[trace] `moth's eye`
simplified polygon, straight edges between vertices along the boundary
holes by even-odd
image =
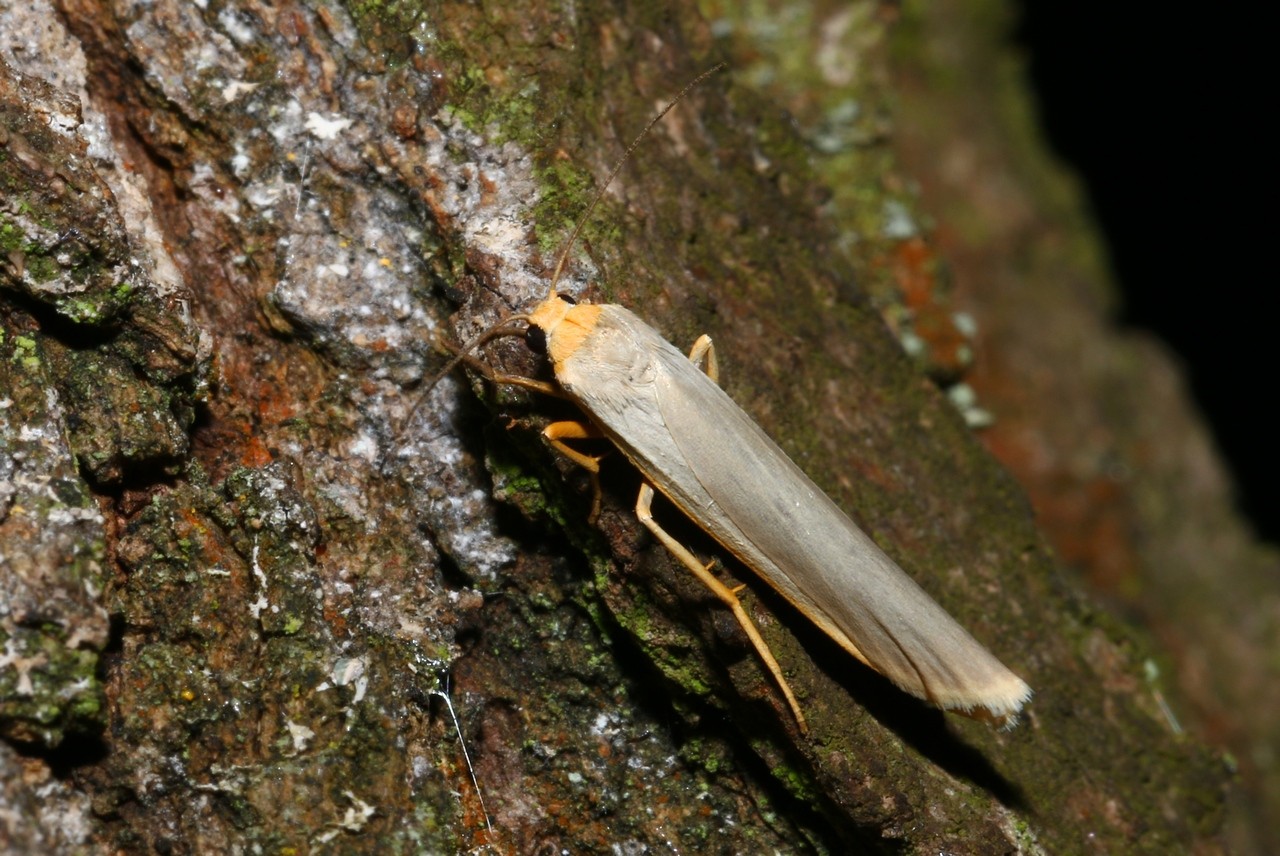
[[[565,294],[558,294],[557,297],[567,303],[571,305],[575,305],[578,303],[577,299],[572,296]]]
[[[529,326],[526,332],[526,343],[531,350],[540,355],[545,355],[547,350],[547,344],[546,333],[541,327],[533,326]]]

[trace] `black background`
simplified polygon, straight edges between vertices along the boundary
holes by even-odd
[[[1026,51],[1042,122],[1056,151],[1084,180],[1123,292],[1122,324],[1153,332],[1178,354],[1194,394],[1234,475],[1239,506],[1266,540],[1280,542],[1280,512],[1273,498],[1280,475],[1280,417],[1275,416],[1275,351],[1280,335],[1275,310],[1273,224],[1277,223],[1274,172],[1277,136],[1262,123],[1276,112],[1275,65],[1261,58],[1280,49],[1262,42],[1273,28],[1262,23],[1259,12],[1228,12],[1229,7],[1197,7],[1024,1],[1017,39]]]

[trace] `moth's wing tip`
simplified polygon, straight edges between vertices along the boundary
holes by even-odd
[[[966,716],[986,722],[1003,730],[1011,730],[1018,724],[1021,711],[1030,700],[1033,692],[1029,685],[1016,676],[1010,675],[1008,680],[1004,681],[998,686],[984,693],[981,698],[968,705],[959,705],[955,709]]]

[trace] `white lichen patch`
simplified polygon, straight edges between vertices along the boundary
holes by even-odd
[[[333,114],[325,115],[315,112],[311,112],[307,114],[305,125],[308,132],[317,139],[323,141],[333,141],[354,125],[354,120]]]
[[[247,65],[233,42],[219,29],[208,24],[197,8],[185,3],[165,3],[166,15],[136,16],[124,30],[129,49],[147,71],[149,82],[190,115],[199,115],[202,108],[198,103],[218,95],[219,82],[229,76],[237,78],[244,76]]]
[[[333,686],[340,687],[352,686],[354,690],[350,703],[353,706],[363,700],[368,689],[369,683],[368,671],[370,663],[366,657],[345,657],[336,660],[330,671],[330,680]],[[324,685],[320,685],[316,690],[325,689]]]
[[[242,96],[253,92],[261,84],[238,80],[231,80],[224,85],[221,92],[222,98],[224,102],[229,104],[237,100]]]
[[[976,392],[966,383],[957,383],[947,389],[947,395],[952,404],[961,414],[971,428],[981,428],[990,427],[995,421],[994,415],[980,405]]]
[[[376,813],[374,807],[355,796],[350,790],[343,792],[353,804],[346,810],[340,823],[343,828],[351,832],[359,832]]]
[[[377,814],[377,810],[371,805],[357,797],[351,791],[347,790],[342,793],[350,800],[351,804],[343,813],[340,819],[332,824],[330,828],[315,835],[313,840],[318,844],[328,844],[337,838],[342,832],[353,833],[358,833],[362,831],[370,820]]]
[[[82,85],[87,64],[80,44],[61,24],[61,17],[55,12],[49,0],[24,0],[24,2],[0,2],[0,55],[8,64],[24,73],[40,78],[68,91],[74,91]]]
[[[48,657],[41,651],[32,656],[25,656],[24,652],[19,650],[16,638],[11,637],[6,640],[6,645],[4,653],[0,654],[0,672],[12,667],[16,671],[17,679],[14,683],[13,691],[16,695],[28,697],[33,696],[35,691],[32,675],[32,671],[48,663]]]
[[[12,646],[20,626],[41,628],[37,633],[56,646],[95,648],[106,644],[109,618],[99,599],[103,584],[101,564],[94,558],[105,549],[105,521],[99,507],[76,470],[76,462],[68,445],[59,398],[51,386],[43,396],[26,396],[25,407],[14,407],[11,398],[0,403],[0,635]],[[12,659],[44,656],[11,648],[2,656],[6,665],[20,668],[19,688],[24,695],[32,689],[30,674],[36,663]],[[17,337],[5,343],[11,349],[6,358],[39,359],[33,339],[29,348]]]
[[[264,610],[268,609],[270,604],[266,596],[266,591],[268,584],[267,578],[259,562],[259,546],[255,540],[251,554],[251,570],[257,589],[257,597],[249,605],[249,612],[255,621],[260,621]]]
[[[425,506],[418,509],[441,546],[466,573],[478,579],[495,580],[501,569],[515,561],[517,547],[497,530],[496,503],[489,491],[490,482],[466,449],[462,439],[450,420],[458,392],[456,380],[445,378],[420,407],[400,437],[400,445],[395,451],[399,477],[405,479],[415,493],[426,498]]]
[[[909,207],[901,201],[893,199],[888,199],[883,203],[882,212],[881,235],[887,239],[904,240],[914,237],[919,234],[920,229]]]
[[[291,739],[294,753],[300,753],[306,750],[310,742],[315,736],[315,732],[306,725],[287,720],[285,724],[288,733]]]
[[[490,146],[483,136],[469,130],[446,112],[435,127],[440,136],[427,142],[425,162],[454,179],[441,187],[434,201],[449,216],[468,244],[499,260],[501,273],[500,292],[513,309],[524,308],[547,292],[546,270],[531,241],[533,227],[530,216],[539,194],[531,156],[513,142]],[[565,280],[565,291],[576,291],[571,270]]]

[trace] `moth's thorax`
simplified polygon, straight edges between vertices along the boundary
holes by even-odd
[[[595,328],[601,309],[600,305],[584,304],[573,304],[557,296],[552,296],[536,307],[529,317],[530,325],[541,329],[545,333],[548,355],[553,365],[561,365],[573,355]]]

